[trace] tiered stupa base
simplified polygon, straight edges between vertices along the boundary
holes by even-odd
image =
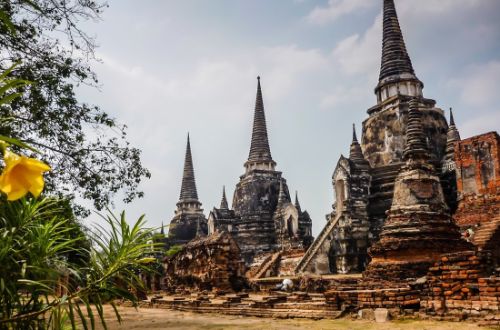
[[[393,204],[380,236],[380,240],[370,248],[371,261],[363,276],[370,279],[401,280],[425,276],[430,266],[441,258],[442,254],[463,251],[472,249],[471,245],[461,238],[458,227],[452,221],[448,208],[445,203],[443,194],[438,177],[434,174],[433,167],[423,162],[414,162],[410,161],[402,169],[396,180]]]

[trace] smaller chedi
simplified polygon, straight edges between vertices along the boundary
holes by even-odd
[[[297,191],[295,197],[295,203],[292,203],[284,191],[282,182],[280,184],[280,190],[278,198],[278,203],[273,217],[275,225],[277,244],[281,250],[303,249],[311,244],[313,239],[310,230],[312,223],[307,211],[302,212],[300,205]]]
[[[188,133],[181,190],[179,200],[177,204],[177,209],[173,218],[170,223],[168,235],[170,245],[184,244],[195,238],[197,234],[206,234],[207,230],[207,221],[201,207],[201,203],[198,198],[192,156],[191,151],[189,134]]]

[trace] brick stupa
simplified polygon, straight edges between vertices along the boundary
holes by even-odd
[[[420,106],[418,99],[414,98],[410,103],[408,123],[406,135],[407,141],[403,157],[406,162],[396,179],[392,205],[388,213],[388,217],[382,229],[380,240],[371,247],[369,251],[372,260],[364,274],[368,278],[403,280],[409,278],[417,278],[426,274],[430,265],[439,259],[442,254],[472,249],[470,245],[461,238],[458,227],[453,222],[446,204],[439,178],[434,167],[429,161],[429,152],[427,148],[422,128]]]

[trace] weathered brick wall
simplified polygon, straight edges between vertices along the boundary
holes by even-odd
[[[207,237],[197,238],[191,241],[184,246],[181,251],[172,257],[165,258],[164,263],[165,276],[163,280],[165,287],[169,290],[187,288],[185,289],[205,290],[218,289],[229,290],[233,289],[238,291],[244,283],[243,279],[245,268],[238,246],[230,234],[224,232],[220,233],[216,233]]]
[[[386,308],[392,311],[396,315],[402,315],[406,311],[419,312],[422,317],[429,317],[456,321],[466,319],[476,320],[488,325],[500,325],[500,277],[493,276],[487,277],[489,273],[487,258],[487,253],[481,254],[474,251],[467,251],[442,255],[439,261],[433,264],[426,276],[415,281],[375,281],[365,277],[353,286],[340,285],[331,288],[324,293],[326,302],[334,308],[358,310],[363,309]]]
[[[500,210],[500,136],[495,132],[491,132],[465,139],[455,144],[455,160],[457,171],[457,185],[459,200],[458,208],[454,216],[456,223],[464,229],[482,223],[487,222],[493,217],[499,214]]]
[[[396,308],[400,309],[413,308],[418,308],[420,301],[419,291],[407,287],[405,288],[383,289],[360,290],[352,291],[339,291],[336,298],[340,304],[345,303],[352,305],[357,305],[357,308],[361,309],[368,308],[386,308],[391,309]],[[330,294],[329,297],[333,298],[335,296]]]
[[[500,321],[499,309],[500,305],[500,277],[485,277],[486,269],[486,262],[483,257],[472,251],[444,255],[440,261],[430,268],[427,276],[428,282],[422,291],[420,304],[422,309],[426,314],[436,316],[454,316],[460,319],[469,318],[486,321],[496,324]]]

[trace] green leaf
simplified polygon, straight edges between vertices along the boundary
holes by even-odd
[[[28,149],[34,152],[39,153],[40,153],[40,151],[21,141],[17,139],[8,137],[1,135],[0,136],[0,141],[4,141],[10,144],[15,145],[21,148]]]
[[[20,79],[11,79],[13,80],[9,80],[3,81],[6,83],[1,87],[0,88],[0,96],[1,96],[7,92],[8,90],[17,88],[31,84],[29,81]]]
[[[102,324],[104,329],[106,330],[108,329],[107,325],[105,321],[103,307],[101,299],[99,295],[96,295],[96,299],[97,301],[95,304],[95,306],[97,310]]]
[[[47,285],[40,281],[36,281],[27,279],[20,279],[16,282],[32,287],[37,287],[45,289],[49,291],[53,290],[52,289],[52,287]]]
[[[89,301],[88,300],[88,299],[82,297],[82,299],[81,299],[85,305],[86,306],[87,314],[90,320],[91,324],[91,329],[95,329],[95,318]]]
[[[80,304],[77,303],[76,306],[77,311],[82,322],[82,324],[84,328],[84,330],[88,330],[88,327],[86,318],[81,309]]]
[[[38,4],[31,0],[22,0],[22,2],[29,4],[29,5],[38,11],[43,14],[43,10],[42,9]]]
[[[72,328],[75,329],[77,329],[76,325],[75,318],[73,310],[73,306],[74,306],[71,301],[71,300],[72,299],[68,300],[68,312],[70,319]]]
[[[113,302],[115,301],[111,301],[110,304],[112,307],[115,313],[115,315],[119,324],[123,323],[122,322],[122,319],[117,307],[115,303]]]
[[[21,63],[21,61],[17,61],[2,73],[0,75],[0,80],[4,80],[15,68],[16,67]],[[1,14],[1,10],[0,12]]]
[[[22,96],[22,93],[13,93],[1,98],[0,101],[0,105],[12,103],[11,102],[14,100]]]

